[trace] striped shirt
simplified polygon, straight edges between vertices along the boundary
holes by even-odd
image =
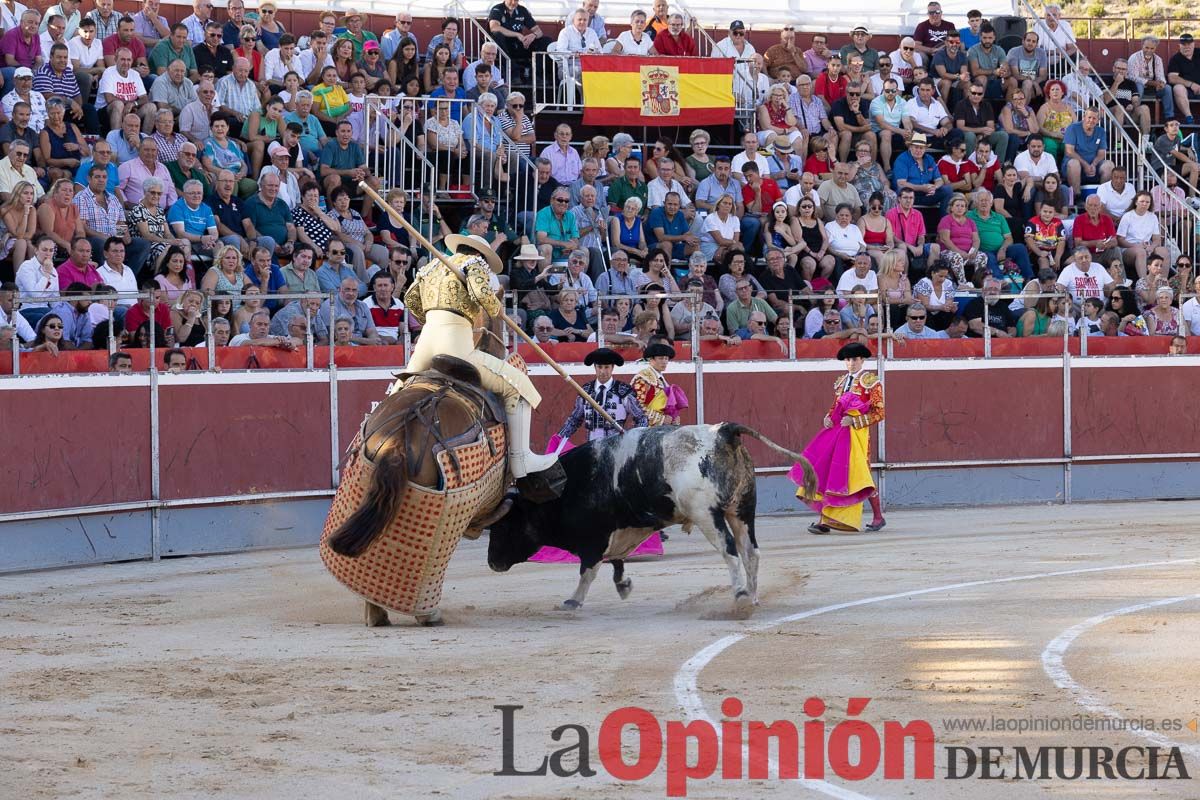
[[[94,9],[86,15],[96,23],[96,30],[95,41],[99,42],[108,37],[116,34],[119,21],[123,15],[115,12],[110,13],[107,23],[103,18],[99,9]]]
[[[124,222],[124,211],[122,205],[115,195],[105,191],[107,208],[101,206],[96,200],[96,196],[89,187],[85,187],[76,193],[72,202],[78,207],[80,216],[88,228],[109,235],[114,235],[118,224]]]
[[[243,84],[239,84],[234,74],[229,74],[217,81],[217,96],[221,105],[247,117],[250,113],[262,110],[256,84],[248,79]]]
[[[80,90],[73,69],[69,66],[60,74],[56,73],[49,63],[46,63],[34,73],[33,82],[33,89],[45,96],[56,95],[63,98],[74,99],[80,97]]]

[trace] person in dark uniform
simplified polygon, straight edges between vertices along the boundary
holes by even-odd
[[[595,367],[596,379],[585,383],[582,388],[615,420],[623,426],[627,420],[632,420],[635,427],[646,427],[649,421],[636,399],[632,385],[613,378],[613,367],[624,365],[624,358],[612,349],[599,348],[586,355],[585,365]],[[589,441],[599,440],[621,433],[598,415],[594,409],[581,398],[577,397],[572,411],[557,434],[564,443],[582,426],[586,429]]]

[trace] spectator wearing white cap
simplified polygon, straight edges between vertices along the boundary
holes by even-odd
[[[18,67],[13,74],[13,89],[5,94],[0,102],[6,117],[11,119],[13,115],[13,108],[17,102],[24,102],[30,105],[30,118],[27,126],[36,132],[40,132],[44,126],[47,117],[45,100],[43,94],[33,89],[33,71],[27,67]]]
[[[839,53],[844,64],[849,64],[850,56],[859,55],[863,61],[863,68],[865,72],[874,72],[878,66],[878,60],[882,53],[867,46],[871,36],[869,30],[864,26],[860,25],[851,29],[851,42],[842,46]]]

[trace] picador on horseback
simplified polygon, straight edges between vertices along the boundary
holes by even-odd
[[[382,403],[368,416],[349,451],[322,541],[322,557],[337,579],[367,600],[367,624],[386,624],[386,609],[412,614],[427,625],[441,621],[437,608],[446,567],[460,537],[477,538],[513,477],[527,495],[552,499],[561,489],[562,469],[554,455],[535,455],[529,448],[532,410],[542,399],[525,373],[520,355],[504,360],[502,340],[487,330],[503,313],[491,281],[503,265],[481,237],[450,235],[445,240],[456,253],[445,260],[436,257],[420,269],[404,300],[408,311],[425,324],[411,358]],[[477,350],[477,330],[486,337]]]

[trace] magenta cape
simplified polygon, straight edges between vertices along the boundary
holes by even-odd
[[[540,549],[529,560],[544,563],[579,563],[580,559],[574,555],[558,548],[546,546]],[[643,555],[662,555],[664,552],[659,533],[655,532],[650,534],[628,557]],[[550,453],[555,451],[561,441],[560,437],[556,433],[549,441],[546,452]],[[568,441],[563,448],[563,452],[574,448]]]
[[[857,393],[847,392],[839,398],[830,414],[833,427],[819,431],[802,453],[812,466],[817,478],[817,496],[813,498],[801,497],[804,502],[819,513],[827,507],[848,507],[863,503],[874,491],[874,485],[862,486],[861,475],[869,475],[868,465],[852,464],[852,438],[855,433],[865,433],[866,429],[855,429],[841,426],[841,421],[847,414],[858,415],[867,413],[869,406]],[[803,470],[796,464],[788,474],[797,485],[803,485]],[[855,475],[852,480],[852,468]]]

